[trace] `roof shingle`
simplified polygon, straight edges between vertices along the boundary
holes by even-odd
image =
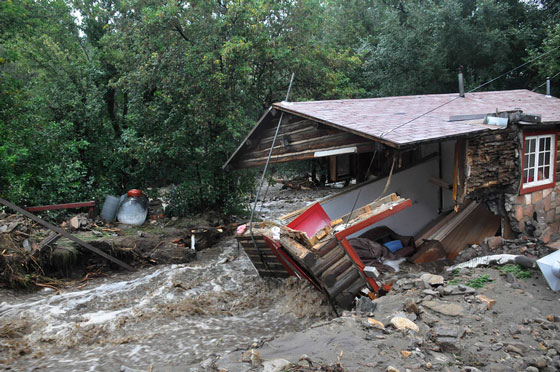
[[[457,94],[441,94],[358,99],[300,102],[277,102],[273,106],[281,110],[306,117],[369,137],[394,143],[399,146],[487,130],[485,127],[468,122],[450,121],[450,116],[461,115],[485,114],[501,111],[521,110],[525,113],[541,115],[543,124],[560,124],[560,99],[525,90],[467,93],[464,98],[458,98]]]

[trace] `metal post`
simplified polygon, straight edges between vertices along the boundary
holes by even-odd
[[[551,97],[551,86],[550,77],[547,77],[546,84],[546,95],[547,97]]]
[[[458,75],[459,89],[459,93],[460,97],[464,97],[465,96],[464,89],[464,85],[463,74],[461,71]]]

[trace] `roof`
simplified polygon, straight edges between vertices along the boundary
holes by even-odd
[[[486,114],[501,111],[521,110],[525,113],[541,115],[542,124],[560,124],[560,99],[525,90],[511,90],[490,92],[468,93],[463,97],[459,97],[457,93],[358,99],[299,102],[282,102],[273,104],[274,108],[307,118],[373,139],[391,143],[400,146],[457,136],[488,130],[488,126],[483,126],[472,122],[450,121],[450,116]]]

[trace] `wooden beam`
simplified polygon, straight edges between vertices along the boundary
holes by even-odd
[[[271,163],[276,163],[287,162],[296,160],[313,159],[315,151],[326,151],[340,148],[340,146],[332,146],[330,147],[325,147],[302,151],[295,153],[291,153],[279,155],[272,155],[271,159]],[[257,159],[243,160],[231,164],[235,168],[247,168],[262,165],[266,163],[267,157],[262,157]],[[370,141],[370,142],[361,143],[352,145],[357,147],[357,152],[372,152],[375,148],[375,143]]]
[[[12,203],[4,199],[0,198],[0,203],[21,214],[40,224],[45,227],[55,232],[87,249],[104,258],[130,271],[137,271],[133,267],[111,256],[88,243],[85,242],[71,234],[60,228],[49,223],[27,211]]]
[[[444,189],[451,190],[453,187],[453,185],[441,179],[435,177],[431,177],[428,179],[428,183],[429,182]]]
[[[294,131],[301,129],[314,129],[313,122],[307,119],[300,120],[294,122],[288,123],[282,123],[279,130],[279,135]],[[276,131],[276,125],[272,126],[274,127],[268,128],[264,128],[256,132],[255,135],[262,138],[273,137]]]
[[[336,134],[323,136],[314,136],[311,138],[298,141],[292,141],[286,148],[279,140],[275,145],[272,154],[277,155],[293,153],[312,149],[322,147],[331,147],[338,146],[336,147],[351,145],[357,142],[363,142],[362,139],[349,133],[340,132]],[[268,156],[270,148],[263,147],[262,150],[246,152],[240,157],[241,161]]]
[[[39,206],[24,208],[30,212],[36,212],[48,210],[70,209],[77,208],[92,208],[96,205],[95,201],[90,201],[86,202],[82,202],[62,204],[50,205]]]

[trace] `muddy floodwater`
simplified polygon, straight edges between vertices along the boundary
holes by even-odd
[[[93,279],[83,289],[67,288],[60,294],[48,289],[31,294],[14,293],[3,289],[0,294],[0,370],[33,371],[119,371],[122,366],[142,370],[202,370],[199,363],[215,354],[233,350],[261,340],[304,329],[313,321],[330,316],[331,308],[317,292],[304,283],[293,280],[279,281],[260,279],[243,251],[239,251],[235,239],[230,237],[221,240],[215,247],[200,252],[197,260],[189,264],[156,266],[133,273],[117,273],[108,277]],[[268,218],[295,210],[318,198],[328,195],[332,190],[293,192],[276,187],[270,189],[260,216]]]

